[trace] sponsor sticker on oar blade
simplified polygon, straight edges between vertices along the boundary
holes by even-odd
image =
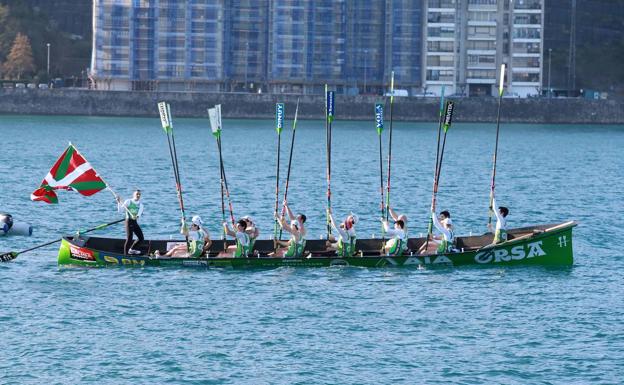
[[[284,103],[276,103],[276,130],[279,135],[282,131],[284,123]]]
[[[172,127],[172,123],[170,119],[170,107],[168,103],[164,102],[159,102],[158,105],[159,112],[162,126],[166,133],[171,133]]]
[[[445,110],[445,114],[443,126],[445,132],[450,128],[452,121],[452,117],[454,109],[454,102],[451,101],[447,101],[446,104]]]
[[[379,103],[378,102],[375,106],[375,113],[376,127],[378,134],[381,134],[384,128],[384,124],[383,120],[384,116],[383,117],[384,112],[384,108],[383,104]]]

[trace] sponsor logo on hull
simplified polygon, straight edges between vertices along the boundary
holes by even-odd
[[[94,252],[88,249],[81,248],[71,244],[69,245],[70,249],[71,258],[76,260],[87,261],[95,262],[96,260],[95,255],[94,257]]]
[[[542,249],[542,241],[538,241],[523,245],[513,246],[510,250],[504,249],[494,249],[480,252],[476,254],[474,258],[475,262],[482,264],[507,262],[515,260],[520,260],[532,258],[540,256],[547,256],[546,252]]]
[[[431,265],[440,264],[453,265],[452,261],[445,255],[441,255],[437,256],[433,255],[432,256],[416,257],[410,257],[406,259],[403,265]]]

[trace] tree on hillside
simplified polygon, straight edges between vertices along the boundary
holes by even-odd
[[[20,80],[23,74],[31,73],[35,71],[31,45],[27,36],[20,33],[18,33],[6,61],[3,66],[5,75],[9,78]]]

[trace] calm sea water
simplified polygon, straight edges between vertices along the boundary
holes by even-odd
[[[569,268],[477,268],[414,270],[335,268],[251,271],[161,269],[59,269],[56,264],[57,245],[22,255],[12,263],[0,264],[0,353],[0,384],[149,383],[230,384],[376,384],[380,383],[477,384],[619,384],[624,377],[624,293],[622,275],[624,256],[620,246],[622,205],[624,126],[506,125],[501,126],[496,195],[500,204],[510,207],[510,227],[575,219],[581,223],[574,233],[575,265]],[[157,119],[0,116],[0,209],[35,226],[33,238],[0,238],[0,250],[21,250],[68,233],[120,218],[110,194],[104,191],[89,198],[61,191],[59,205],[30,202],[29,196],[71,140],[117,193],[128,197],[135,186],[143,189],[146,208],[142,225],[148,239],[176,235],[179,215],[166,138]],[[458,233],[482,233],[485,229],[495,125],[454,124],[449,131],[439,194],[439,207],[451,210]],[[271,121],[224,121],[224,160],[236,215],[253,214],[266,237],[271,232],[275,184],[276,135]],[[360,217],[359,237],[378,233],[379,181],[378,144],[373,122],[334,122],[332,206],[339,217],[354,210]],[[409,216],[412,237],[426,229],[435,151],[436,124],[394,123],[391,203]],[[175,119],[175,131],[187,213],[201,215],[215,237],[221,220],[219,178],[216,145],[205,120]],[[306,213],[314,237],[324,232],[325,182],[324,126],[320,121],[301,121],[298,126],[289,195],[292,208]],[[282,178],[286,171],[290,130],[282,135]],[[123,238],[119,224],[98,234]]]

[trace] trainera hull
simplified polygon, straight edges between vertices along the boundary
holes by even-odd
[[[534,231],[493,247],[487,246],[461,252],[422,256],[413,254],[402,256],[371,255],[363,251],[361,256],[346,258],[311,254],[308,258],[276,258],[257,256],[246,258],[224,258],[212,257],[190,258],[169,258],[129,255],[89,247],[89,242],[71,237],[63,237],[58,256],[58,264],[62,266],[68,265],[94,267],[121,266],[135,267],[152,266],[161,267],[168,266],[210,268],[266,268],[289,267],[329,267],[333,266],[374,267],[420,267],[476,265],[483,266],[530,265],[573,265],[572,230],[576,222],[566,222],[541,231]]]

